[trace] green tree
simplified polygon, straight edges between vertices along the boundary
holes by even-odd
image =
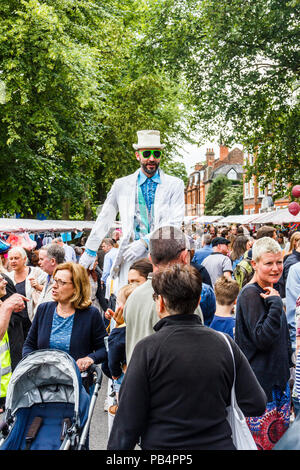
[[[105,199],[107,191],[115,178],[128,174],[138,167],[132,146],[136,139],[136,130],[144,128],[158,128],[166,145],[164,159],[170,165],[176,154],[176,145],[184,136],[180,123],[185,114],[180,106],[183,89],[178,83],[173,81],[166,70],[150,68],[146,57],[140,53],[138,46],[147,27],[143,15],[148,3],[132,0],[108,0],[102,1],[80,0],[3,0],[0,4],[0,56],[1,60],[0,83],[0,163],[6,170],[0,182],[0,212],[19,212],[24,216],[32,216],[37,212],[48,210],[51,217],[79,217],[90,218],[94,216],[97,205]],[[172,169],[183,174],[178,165]]]
[[[1,198],[0,211],[19,211],[28,216],[47,207],[53,215],[69,215],[70,201],[76,205],[83,200],[84,194],[94,192],[91,182],[95,168],[99,163],[99,134],[101,134],[101,124],[98,118],[103,105],[97,50],[89,44],[88,30],[84,22],[96,8],[89,1],[82,1],[80,7],[75,7],[73,2],[69,0],[40,2],[36,0],[9,1],[3,0],[0,4],[0,40],[1,78],[5,88],[4,102],[0,107],[0,165],[6,168],[5,176],[0,183]],[[63,206],[65,213],[61,213]]]
[[[193,126],[199,131],[201,144],[215,136],[220,136],[220,142],[229,145],[240,142],[248,152],[257,154],[254,166],[248,166],[248,178],[254,172],[262,184],[272,181],[276,173],[276,195],[287,192],[287,183],[299,183],[300,176],[299,163],[299,22],[300,0],[264,0],[250,1],[230,0],[160,0],[153,5],[148,19],[149,27],[142,44],[153,67],[161,65],[170,70],[174,79],[185,79],[190,93],[190,104],[194,112]]]
[[[212,182],[208,190],[205,202],[205,215],[220,215],[224,216],[242,214],[243,212],[243,187],[241,182],[234,182],[230,180],[224,175],[218,175]]]

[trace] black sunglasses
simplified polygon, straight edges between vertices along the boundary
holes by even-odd
[[[159,150],[145,150],[141,152],[142,156],[146,159],[150,158],[151,155],[153,155],[155,159],[160,159],[162,155],[162,152]]]

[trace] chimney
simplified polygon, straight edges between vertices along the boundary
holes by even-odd
[[[206,154],[206,162],[208,166],[212,167],[214,162],[215,157],[214,150],[212,149],[207,149]]]
[[[220,145],[220,153],[219,157],[220,161],[222,161],[226,159],[228,155],[229,151],[228,147],[224,146],[225,145]]]

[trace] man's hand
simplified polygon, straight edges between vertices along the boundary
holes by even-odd
[[[0,306],[0,342],[5,334],[7,330],[11,316],[13,312],[19,312],[23,310],[25,306],[25,302],[30,300],[29,299],[17,293],[15,293],[2,302]]]
[[[130,244],[124,252],[123,257],[126,262],[133,262],[137,259],[139,259],[147,256],[147,252],[145,244],[140,240],[135,240]]]
[[[2,303],[1,308],[5,308],[9,310],[11,310],[11,312],[19,312],[23,310],[25,306],[25,302],[29,301],[29,299],[17,293],[13,294],[9,297]]]
[[[88,269],[92,270],[95,262],[97,258],[96,255],[94,256],[87,254],[86,251],[85,251],[80,258],[79,263],[81,265],[87,269]]]

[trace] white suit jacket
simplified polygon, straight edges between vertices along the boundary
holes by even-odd
[[[90,235],[86,243],[86,247],[91,250],[96,251],[114,222],[117,214],[120,213],[120,220],[122,224],[122,238],[119,244],[119,253],[114,264],[121,262],[123,253],[130,242],[134,240],[134,222],[137,180],[140,168],[135,173],[115,180],[108,194],[102,209],[93,227]],[[184,194],[184,184],[181,179],[166,174],[160,169],[160,175],[161,183],[157,185],[154,204],[154,230],[162,226],[168,225],[175,226],[180,228],[184,218],[185,207]]]

